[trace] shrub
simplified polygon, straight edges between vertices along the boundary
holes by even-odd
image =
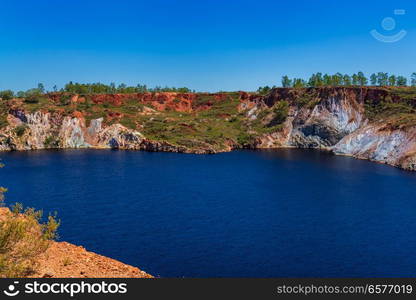
[[[59,105],[64,106],[69,105],[71,102],[72,95],[64,94],[62,94],[59,99]]]
[[[41,95],[36,94],[32,94],[27,96],[26,97],[24,101],[26,103],[31,104],[35,104],[39,103],[42,97]]]
[[[273,111],[275,115],[268,125],[269,127],[274,126],[281,124],[285,122],[288,115],[289,109],[289,103],[286,101],[280,101],[274,106]]]
[[[21,125],[17,126],[14,130],[14,131],[18,137],[21,137],[25,132],[27,128],[27,126],[25,125]]]
[[[0,91],[0,98],[4,100],[9,100],[13,98],[14,96],[14,92],[10,90],[3,90],[5,91]]]
[[[47,148],[54,148],[59,146],[59,140],[58,140],[53,136],[49,136],[45,138],[44,142],[44,146]]]
[[[39,255],[45,252],[49,246],[51,241],[57,237],[56,231],[60,223],[54,216],[49,216],[47,221],[43,223],[41,221],[42,212],[29,208],[23,211],[21,204],[17,204],[12,208],[12,212],[8,211],[0,217],[0,277],[6,278],[15,277],[24,277],[34,273],[37,266],[36,262]]]
[[[255,137],[251,134],[245,132],[241,132],[237,137],[237,142],[244,147],[247,146],[248,146],[254,142],[255,141]]]

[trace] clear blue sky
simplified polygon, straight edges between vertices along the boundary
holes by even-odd
[[[60,88],[68,81],[136,84],[182,86],[204,91],[233,90],[255,90],[258,86],[280,84],[281,75],[308,77],[312,72],[349,73],[361,70],[367,73],[385,71],[408,76],[416,70],[416,1],[385,0],[371,1],[331,1],[319,0],[315,1],[215,0],[206,1],[156,0],[139,1],[77,0],[66,1],[46,0],[0,0],[0,89],[10,88],[16,90],[31,88],[41,81],[49,89],[56,83]],[[403,29],[409,32],[405,38],[395,43],[383,43],[376,40],[368,33],[375,28],[382,34],[391,35]],[[394,17],[397,23],[395,30],[387,31],[382,28],[381,21],[386,17]],[[406,15],[393,15],[393,9],[406,9]]]

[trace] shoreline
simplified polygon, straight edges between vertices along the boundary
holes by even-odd
[[[223,150],[215,152],[209,152],[203,153],[199,151],[192,152],[192,150],[188,151],[155,151],[143,149],[114,148],[106,147],[97,147],[92,147],[66,148],[51,148],[29,149],[23,149],[19,150],[15,149],[0,150],[0,156],[2,152],[3,153],[18,152],[22,152],[29,153],[27,152],[46,151],[57,151],[55,152],[70,150],[74,151],[81,150],[101,150],[120,151],[143,152],[147,152],[154,153],[158,152],[163,153],[174,153],[188,155],[186,154],[203,155],[212,155],[224,153],[228,153],[241,150],[258,151],[288,149],[307,150],[320,151],[325,152],[332,155],[352,158],[354,159],[366,161],[383,165],[385,165],[399,169],[403,171],[411,172],[415,172],[416,170],[403,168],[399,165],[390,164],[390,163],[372,159],[363,157],[355,156],[351,154],[345,153],[337,153],[332,150],[334,149],[320,148],[307,148],[292,146],[284,146],[272,148],[254,148],[250,147],[244,148],[236,148],[229,150]]]

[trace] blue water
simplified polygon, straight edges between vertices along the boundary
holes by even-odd
[[[323,152],[306,150],[242,151],[213,155],[201,155],[101,150],[72,150],[68,151],[40,151],[0,153],[6,167],[0,171],[0,184],[9,188],[7,203],[18,202],[46,211],[57,211],[62,221],[60,239],[84,246],[88,249],[139,267],[155,276],[168,277],[346,277],[416,276],[416,174],[380,164],[331,155]]]

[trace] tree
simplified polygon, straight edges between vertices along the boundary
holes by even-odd
[[[294,78],[293,81],[293,87],[296,88],[303,88],[307,86],[307,85],[306,81],[300,78]]]
[[[399,86],[407,86],[407,78],[403,76],[398,76],[397,79],[396,83],[398,87]]]
[[[0,98],[4,100],[9,100],[13,98],[14,96],[14,92],[10,90],[3,90],[5,91],[0,91]]]
[[[287,88],[292,86],[292,81],[293,80],[289,79],[289,77],[285,75],[286,76],[283,76],[281,81],[282,85],[282,87],[283,87]]]
[[[346,73],[343,77],[343,85],[346,86],[350,86],[352,85],[352,81],[351,77],[347,74]]]
[[[145,85],[137,84],[136,89],[136,90],[138,93],[142,93],[147,92],[147,86]]]
[[[327,74],[326,73],[323,77],[323,82],[324,86],[331,86],[333,84],[332,80],[332,76],[331,76]]]
[[[308,82],[308,85],[311,87],[319,87],[324,85],[323,79],[322,77],[322,73],[315,73],[317,74],[312,74]]]
[[[352,77],[352,85],[357,86],[359,85],[359,78],[357,74],[353,74]]]
[[[370,80],[372,86],[378,85],[377,84],[377,76],[374,72],[372,75],[371,73]]]
[[[358,77],[358,82],[360,86],[364,86],[368,84],[368,80],[364,74],[364,73],[360,71],[360,73],[359,71],[357,75]]]
[[[335,86],[342,86],[343,84],[343,75],[340,73],[335,73],[337,74],[332,75],[332,85]]]
[[[110,93],[114,94],[115,92],[116,94],[116,86],[114,82],[110,83]]]
[[[271,90],[272,89],[268,86],[264,86],[266,87],[259,87],[257,91],[259,94],[264,95],[268,94]]]
[[[412,86],[416,86],[416,72],[414,72],[413,74],[412,72],[411,79],[411,84]]]
[[[397,79],[395,75],[391,75],[388,79],[388,84],[391,86],[396,86],[396,83]]]
[[[44,94],[45,93],[45,89],[43,84],[42,83],[38,83],[37,90],[38,88],[39,93]]]
[[[377,82],[379,86],[387,86],[388,84],[388,73],[380,72],[378,72],[377,75]]]

